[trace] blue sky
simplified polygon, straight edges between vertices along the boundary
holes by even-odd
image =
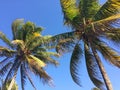
[[[11,26],[12,21],[13,21],[18,18],[24,18],[26,22],[27,21],[31,21],[35,23],[37,24],[35,25],[41,26],[45,29],[43,32],[44,35],[54,35],[59,34],[63,32],[65,32],[69,30],[70,29],[64,26],[63,25],[63,18],[60,6],[59,0],[1,0],[0,5],[0,31],[1,31],[7,35],[10,39],[12,39]],[[48,73],[52,77],[54,81],[55,87],[50,87],[46,85],[43,85],[42,82],[39,82],[38,78],[34,78],[35,85],[37,86],[37,90],[91,90],[92,87],[94,87],[87,75],[86,72],[85,63],[83,63],[80,69],[80,75],[81,79],[82,87],[80,87],[73,82],[70,75],[69,69],[70,55],[72,54],[66,54],[64,55],[57,60],[60,62],[60,66],[57,67],[57,68],[53,66],[48,66],[46,69]],[[113,85],[114,89],[115,90],[119,90],[120,88],[120,82],[119,84],[120,78],[119,79],[120,70],[113,66],[111,66],[105,62],[105,67]],[[33,89],[29,83],[27,83],[26,86],[26,90],[33,90]],[[20,84],[19,78],[18,77],[17,79],[17,83]],[[1,42],[0,40],[0,45],[5,45]],[[101,4],[102,3],[106,0],[101,0]],[[19,85],[19,90],[21,90],[21,88]],[[17,76],[19,77],[19,75]]]

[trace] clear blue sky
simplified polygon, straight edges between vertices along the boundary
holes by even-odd
[[[17,18],[23,18],[27,21],[31,21],[35,23],[39,26],[45,27],[43,28],[45,29],[43,32],[44,35],[49,35],[47,34],[54,35],[68,31],[69,28],[67,28],[64,26],[63,25],[63,18],[60,6],[59,0],[1,0],[0,5],[0,31],[4,32],[10,39],[12,39],[11,26],[12,21],[16,19]],[[39,82],[38,78],[34,78],[35,85],[37,86],[37,90],[91,90],[92,87],[94,87],[87,75],[86,73],[86,69],[83,62],[83,65],[82,63],[80,74],[82,83],[82,87],[80,87],[73,82],[71,78],[69,70],[70,54],[66,54],[57,60],[60,62],[60,66],[57,67],[57,68],[53,66],[48,66],[46,69],[48,73],[52,77],[54,81],[55,87],[50,87],[46,85],[43,85],[42,82]],[[105,67],[113,85],[114,89],[115,90],[120,90],[120,80],[119,75],[120,77],[120,70],[119,70],[115,67],[109,65],[105,63]],[[26,90],[33,90],[33,89],[29,83],[27,83],[26,86]],[[17,83],[20,84],[19,78],[18,77],[17,79]],[[101,2],[104,2],[106,0],[101,0]],[[4,45],[4,44],[0,42],[0,45]],[[19,90],[21,90],[21,88],[19,85]],[[19,75],[17,76],[19,77]]]

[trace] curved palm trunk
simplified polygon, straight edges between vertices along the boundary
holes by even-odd
[[[113,88],[108,76],[102,63],[95,49],[92,47],[92,51],[96,59],[98,65],[103,78],[106,86],[107,90],[113,90]]]

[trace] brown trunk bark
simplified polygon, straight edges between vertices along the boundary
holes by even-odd
[[[98,65],[103,78],[106,86],[107,90],[113,90],[113,88],[108,76],[102,63],[98,55],[96,50],[93,48],[92,49],[93,53],[96,59]]]

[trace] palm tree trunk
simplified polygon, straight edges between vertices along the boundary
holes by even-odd
[[[98,65],[103,78],[106,86],[107,90],[113,90],[113,88],[108,76],[102,63],[100,59],[96,50],[92,47],[92,51],[96,59]]]

